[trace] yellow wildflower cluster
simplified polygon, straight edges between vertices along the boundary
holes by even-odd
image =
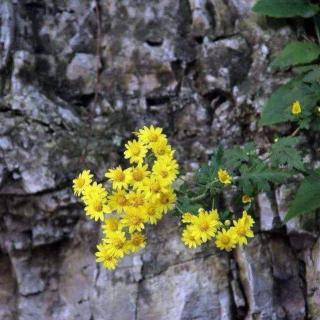
[[[193,215],[190,213],[184,213],[182,217],[182,222],[186,224],[186,226],[182,234],[182,240],[184,244],[190,248],[194,248],[209,241],[210,240],[215,239],[215,243],[216,247],[222,250],[230,251],[238,245],[247,244],[247,238],[253,237],[253,233],[251,229],[254,223],[253,218],[245,211],[243,211],[242,217],[237,220],[233,220],[232,225],[230,220],[226,220],[225,223],[221,223],[217,210],[205,211],[204,209],[200,209],[198,215]]]
[[[119,166],[107,171],[105,175],[111,184],[111,189],[108,193],[102,185],[92,181],[92,176],[89,170],[83,171],[74,181],[73,188],[76,195],[81,196],[85,206],[85,211],[89,218],[103,221],[102,229],[104,236],[101,242],[97,247],[98,251],[96,254],[97,262],[102,262],[107,269],[114,269],[121,258],[128,254],[133,253],[145,247],[146,241],[143,231],[146,224],[156,224],[163,215],[173,208],[176,198],[172,185],[178,174],[178,165],[174,157],[174,152],[161,128],[151,126],[140,129],[136,134],[136,139],[128,142],[125,146],[124,158],[128,159],[131,166],[125,169]]]

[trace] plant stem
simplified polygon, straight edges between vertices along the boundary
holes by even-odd
[[[296,136],[299,132],[300,131],[300,127],[299,127],[297,128],[296,128],[292,134],[289,136],[293,137]]]
[[[200,200],[203,200],[207,195],[207,191],[204,193],[200,194],[200,195],[189,199],[191,203],[192,202],[196,202]]]

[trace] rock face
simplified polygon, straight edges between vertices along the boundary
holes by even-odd
[[[259,19],[249,12],[254,0],[165,0],[159,1],[99,0],[3,0],[0,4],[0,280],[0,319],[7,320],[98,320],[119,319],[123,320],[292,319],[320,319],[320,264],[319,219],[313,216],[292,222],[287,229],[280,227],[293,186],[283,186],[271,193],[259,196],[256,211],[257,235],[248,247],[238,249],[232,254],[219,254],[210,246],[195,250],[187,250],[180,241],[178,219],[168,216],[156,227],[148,229],[149,246],[139,254],[125,259],[115,272],[106,271],[94,262],[94,250],[99,237],[99,226],[85,218],[80,205],[71,193],[71,180],[82,168],[90,168],[101,179],[106,168],[120,162],[124,142],[136,128],[146,124],[161,125],[168,134],[181,164],[187,170],[195,169],[200,161],[205,160],[218,141],[226,146],[254,139],[262,144],[268,142],[268,136],[256,123],[265,100],[275,87],[285,80],[282,75],[275,75],[267,68],[270,58],[293,34],[288,27]]]

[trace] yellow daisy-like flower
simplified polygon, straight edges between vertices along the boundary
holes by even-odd
[[[173,152],[171,147],[168,143],[167,139],[163,138],[161,138],[156,142],[151,144],[151,148],[154,154],[157,158],[161,157],[166,156],[172,159],[173,157]]]
[[[164,192],[167,186],[160,180],[153,176],[152,176],[146,179],[145,179],[145,180],[142,187],[141,188],[145,193],[147,198],[148,198],[155,195],[160,195],[160,192]]]
[[[248,224],[246,224],[244,220],[239,219],[238,221],[233,221],[234,225],[234,227],[233,228],[236,235],[236,242],[241,245],[246,244],[247,244],[247,240],[248,236],[250,238],[254,236],[254,235]]]
[[[98,197],[92,197],[87,203],[85,207],[85,211],[88,217],[95,220],[96,221],[100,220],[103,221],[104,219],[104,215],[105,213],[109,213],[111,212],[110,208],[107,204],[106,198],[102,198],[97,196]]]
[[[249,215],[248,214],[246,210],[244,210],[242,214],[241,220],[249,227],[252,227],[254,224],[255,223],[253,218]]]
[[[109,179],[112,183],[112,187],[115,189],[120,189],[125,188],[128,186],[129,180],[129,172],[127,168],[127,170],[123,170],[120,165],[114,169],[109,169],[108,171],[105,175],[105,177],[109,178]]]
[[[203,243],[202,242],[199,238],[198,238],[194,236],[193,229],[191,226],[189,226],[185,228],[182,234],[182,241],[185,245],[186,246],[190,248],[195,248]]]
[[[292,104],[291,109],[291,113],[294,115],[299,115],[301,112],[301,106],[299,101],[296,101]]]
[[[132,252],[136,252],[145,247],[146,243],[146,241],[145,237],[142,233],[134,232],[136,233],[132,233],[130,239],[129,238],[129,243],[130,251]]]
[[[161,192],[159,197],[155,198],[156,203],[159,209],[162,213],[166,213],[174,207],[174,204],[176,200],[176,196],[172,188],[170,188],[165,191],[166,192]]]
[[[227,185],[231,184],[232,180],[232,178],[228,172],[227,170],[219,169],[218,172],[218,178],[220,182],[226,185]]]
[[[121,189],[122,190],[117,190],[112,193],[109,197],[109,205],[111,209],[117,211],[118,213],[122,213],[128,205],[128,193],[125,191]]]
[[[158,127],[154,127],[152,124],[150,127],[146,127],[146,126],[139,130],[137,134],[140,141],[145,144],[155,143],[159,141],[161,138],[165,138],[165,135],[162,133],[163,129]]]
[[[93,175],[90,172],[90,170],[85,170],[81,172],[77,178],[73,180],[73,186],[74,194],[78,196],[82,195],[83,191],[91,184]]]
[[[233,229],[231,228],[227,230],[224,229],[221,231],[217,233],[215,243],[217,247],[218,248],[222,250],[230,251],[234,248],[235,248],[237,242],[236,241],[236,235]]]
[[[244,204],[251,203],[253,199],[254,198],[246,194],[242,196],[242,203]]]
[[[146,217],[146,223],[155,224],[162,218],[162,213],[161,211],[156,204],[149,203],[146,207],[145,213]]]
[[[103,184],[98,184],[97,182],[93,182],[92,184],[87,186],[83,191],[83,195],[82,198],[86,205],[88,203],[93,199],[100,198],[106,198],[107,196],[107,190],[101,185]]]
[[[128,252],[129,248],[125,233],[121,231],[115,231],[117,232],[110,233],[104,241],[107,244],[111,254],[117,257],[121,258]]]
[[[215,236],[218,227],[220,223],[219,222],[216,218],[215,215],[212,215],[204,211],[205,212],[200,212],[198,216],[194,216],[192,223],[190,227],[193,233],[193,236],[198,239],[201,239],[202,242],[206,242]]]
[[[130,176],[130,184],[136,189],[143,187],[145,181],[150,174],[147,165],[137,165],[139,166],[129,168]]]
[[[145,205],[146,201],[146,199],[145,194],[140,191],[136,191],[138,192],[129,192],[127,197],[129,206],[131,206],[135,208],[140,208],[141,211],[141,207]]]
[[[96,254],[96,261],[98,262],[102,262],[105,268],[110,269],[112,270],[116,268],[118,263],[118,258],[113,255],[110,250],[107,244],[104,243],[97,245],[98,252],[97,250]]]
[[[146,220],[146,216],[144,212],[136,208],[129,207],[125,215],[122,219],[122,222],[123,226],[128,227],[130,233],[132,233],[136,231],[141,232],[144,228],[144,223]]]
[[[161,181],[164,185],[169,185],[173,183],[173,182],[176,178],[178,174],[178,165],[175,159],[172,159],[166,156],[164,156],[155,161],[153,166],[152,171],[155,177]]]
[[[118,231],[120,231],[121,227],[121,220],[116,217],[109,217],[105,219],[103,225],[102,224],[102,229],[103,233],[107,235],[107,234],[112,233]]]
[[[131,140],[133,141],[129,141],[126,145],[125,144],[126,150],[124,153],[124,157],[127,159],[129,159],[130,163],[142,163],[144,158],[145,157],[147,152],[147,148],[139,141],[135,140]]]

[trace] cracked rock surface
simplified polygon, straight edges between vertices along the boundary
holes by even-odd
[[[261,144],[268,143],[268,135],[256,124],[262,105],[275,87],[286,80],[287,75],[273,74],[268,67],[271,57],[294,35],[288,26],[256,17],[249,12],[254,0],[104,0],[3,0],[0,4],[0,320],[125,320],[290,319],[320,319],[320,262],[319,217],[312,215],[291,221],[286,228],[280,226],[295,187],[288,184],[258,197],[256,209],[256,236],[247,247],[239,248],[230,254],[216,252],[211,245],[190,251],[181,244],[178,218],[168,215],[155,227],[147,229],[149,244],[144,251],[124,259],[117,270],[110,272],[95,263],[94,253],[99,237],[99,225],[86,219],[71,190],[71,180],[81,169],[90,168],[100,180],[107,168],[121,162],[124,141],[129,138],[132,131],[146,124],[162,125],[174,147],[181,166],[186,170],[195,170],[200,162],[206,160],[218,141],[226,146],[254,140]]]

